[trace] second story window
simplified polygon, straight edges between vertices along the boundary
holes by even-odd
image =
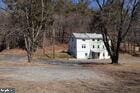
[[[86,45],[84,44],[82,44],[82,48],[86,48]]]
[[[82,39],[82,41],[85,41],[85,39]]]
[[[100,48],[100,45],[98,45],[98,48]]]
[[[94,44],[93,47],[94,48],[95,48]]]

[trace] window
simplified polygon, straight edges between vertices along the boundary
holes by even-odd
[[[98,47],[99,48],[100,48],[99,44]]]
[[[93,47],[94,48],[95,48],[94,44]]]
[[[92,41],[95,41],[95,39],[92,39]]]
[[[87,53],[85,53],[85,56],[87,56]]]
[[[84,44],[82,44],[82,48],[86,48],[86,45]]]
[[[85,39],[82,39],[82,41],[85,41]]]

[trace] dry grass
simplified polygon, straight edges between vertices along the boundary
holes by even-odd
[[[9,50],[5,50],[0,53],[1,54],[6,55],[10,54],[9,55],[13,54],[11,55],[26,55],[26,51],[22,49],[11,49]]]
[[[52,52],[48,52],[48,53],[44,55],[44,54],[35,53],[34,55],[34,59],[48,59],[46,60],[54,59],[53,56]],[[55,59],[68,59],[72,57],[66,52],[62,52],[64,51],[60,52],[55,52]]]
[[[10,72],[9,74],[2,72],[0,72],[0,88],[10,87],[15,88],[17,93],[139,93],[140,91],[140,67],[139,58],[133,57],[128,55],[122,56],[121,54],[121,64],[117,65],[105,64],[97,64],[99,65],[91,64],[84,64],[82,69],[86,69],[83,67],[88,67],[88,69],[92,70],[97,73],[102,73],[109,77],[113,78],[114,82],[105,82],[108,80],[104,80],[104,82],[91,79],[85,80],[78,80],[80,79],[75,80],[63,81],[58,81],[42,82],[29,81],[19,80],[14,80],[10,78],[12,75]],[[39,68],[48,67],[54,67],[54,65],[53,65],[34,63],[20,62],[22,63],[10,62],[0,62],[0,70],[1,68],[10,67],[34,67],[41,67]],[[59,54],[61,53],[60,51],[57,55],[57,56],[62,58],[67,56],[65,53],[61,55]],[[77,75],[77,73],[74,74]]]
[[[47,64],[47,65],[37,63],[31,62],[33,63],[24,62],[20,63],[12,62],[0,62],[0,67],[31,67],[36,66],[41,67],[39,66],[44,67],[49,67],[47,66],[51,67],[52,65]]]
[[[105,74],[110,76],[115,79],[115,81],[113,85],[112,83],[109,90],[111,91],[112,90],[114,91],[109,93],[139,93],[140,89],[140,64],[133,64],[127,63],[129,64],[113,65],[95,65],[97,66],[93,65],[87,65],[85,66],[93,67],[93,68],[98,70],[100,71],[104,71]],[[104,90],[108,89],[109,86],[107,85],[103,87],[107,88]],[[105,90],[104,93],[107,93]]]
[[[16,88],[17,93],[139,93],[140,89],[140,68],[139,70],[140,64],[131,64],[113,65],[109,64],[107,65],[83,65],[90,68],[88,69],[91,69],[98,72],[98,71],[103,73],[113,78],[114,78],[115,82],[110,83],[102,82],[95,81],[91,79],[92,80],[79,80],[61,81],[52,81],[47,83],[43,82],[39,82],[23,81],[9,80],[8,76],[9,75],[5,76],[7,74],[1,73],[0,74],[0,87],[11,87]],[[19,66],[37,66],[39,65],[33,64],[25,64],[27,63],[18,65]],[[1,63],[0,66],[1,67],[8,65],[9,67],[14,65],[11,63],[10,65],[9,63],[7,64]],[[16,65],[17,65],[17,64],[13,64]]]

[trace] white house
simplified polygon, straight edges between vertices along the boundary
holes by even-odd
[[[107,51],[103,41],[102,38],[103,38],[101,34],[91,33],[73,33],[70,39],[69,44],[69,53],[78,59],[109,59],[110,57]]]

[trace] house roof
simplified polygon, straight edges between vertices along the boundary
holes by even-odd
[[[101,34],[91,33],[73,33],[73,35],[75,38],[82,39],[91,39],[98,38],[102,38],[102,35]]]

